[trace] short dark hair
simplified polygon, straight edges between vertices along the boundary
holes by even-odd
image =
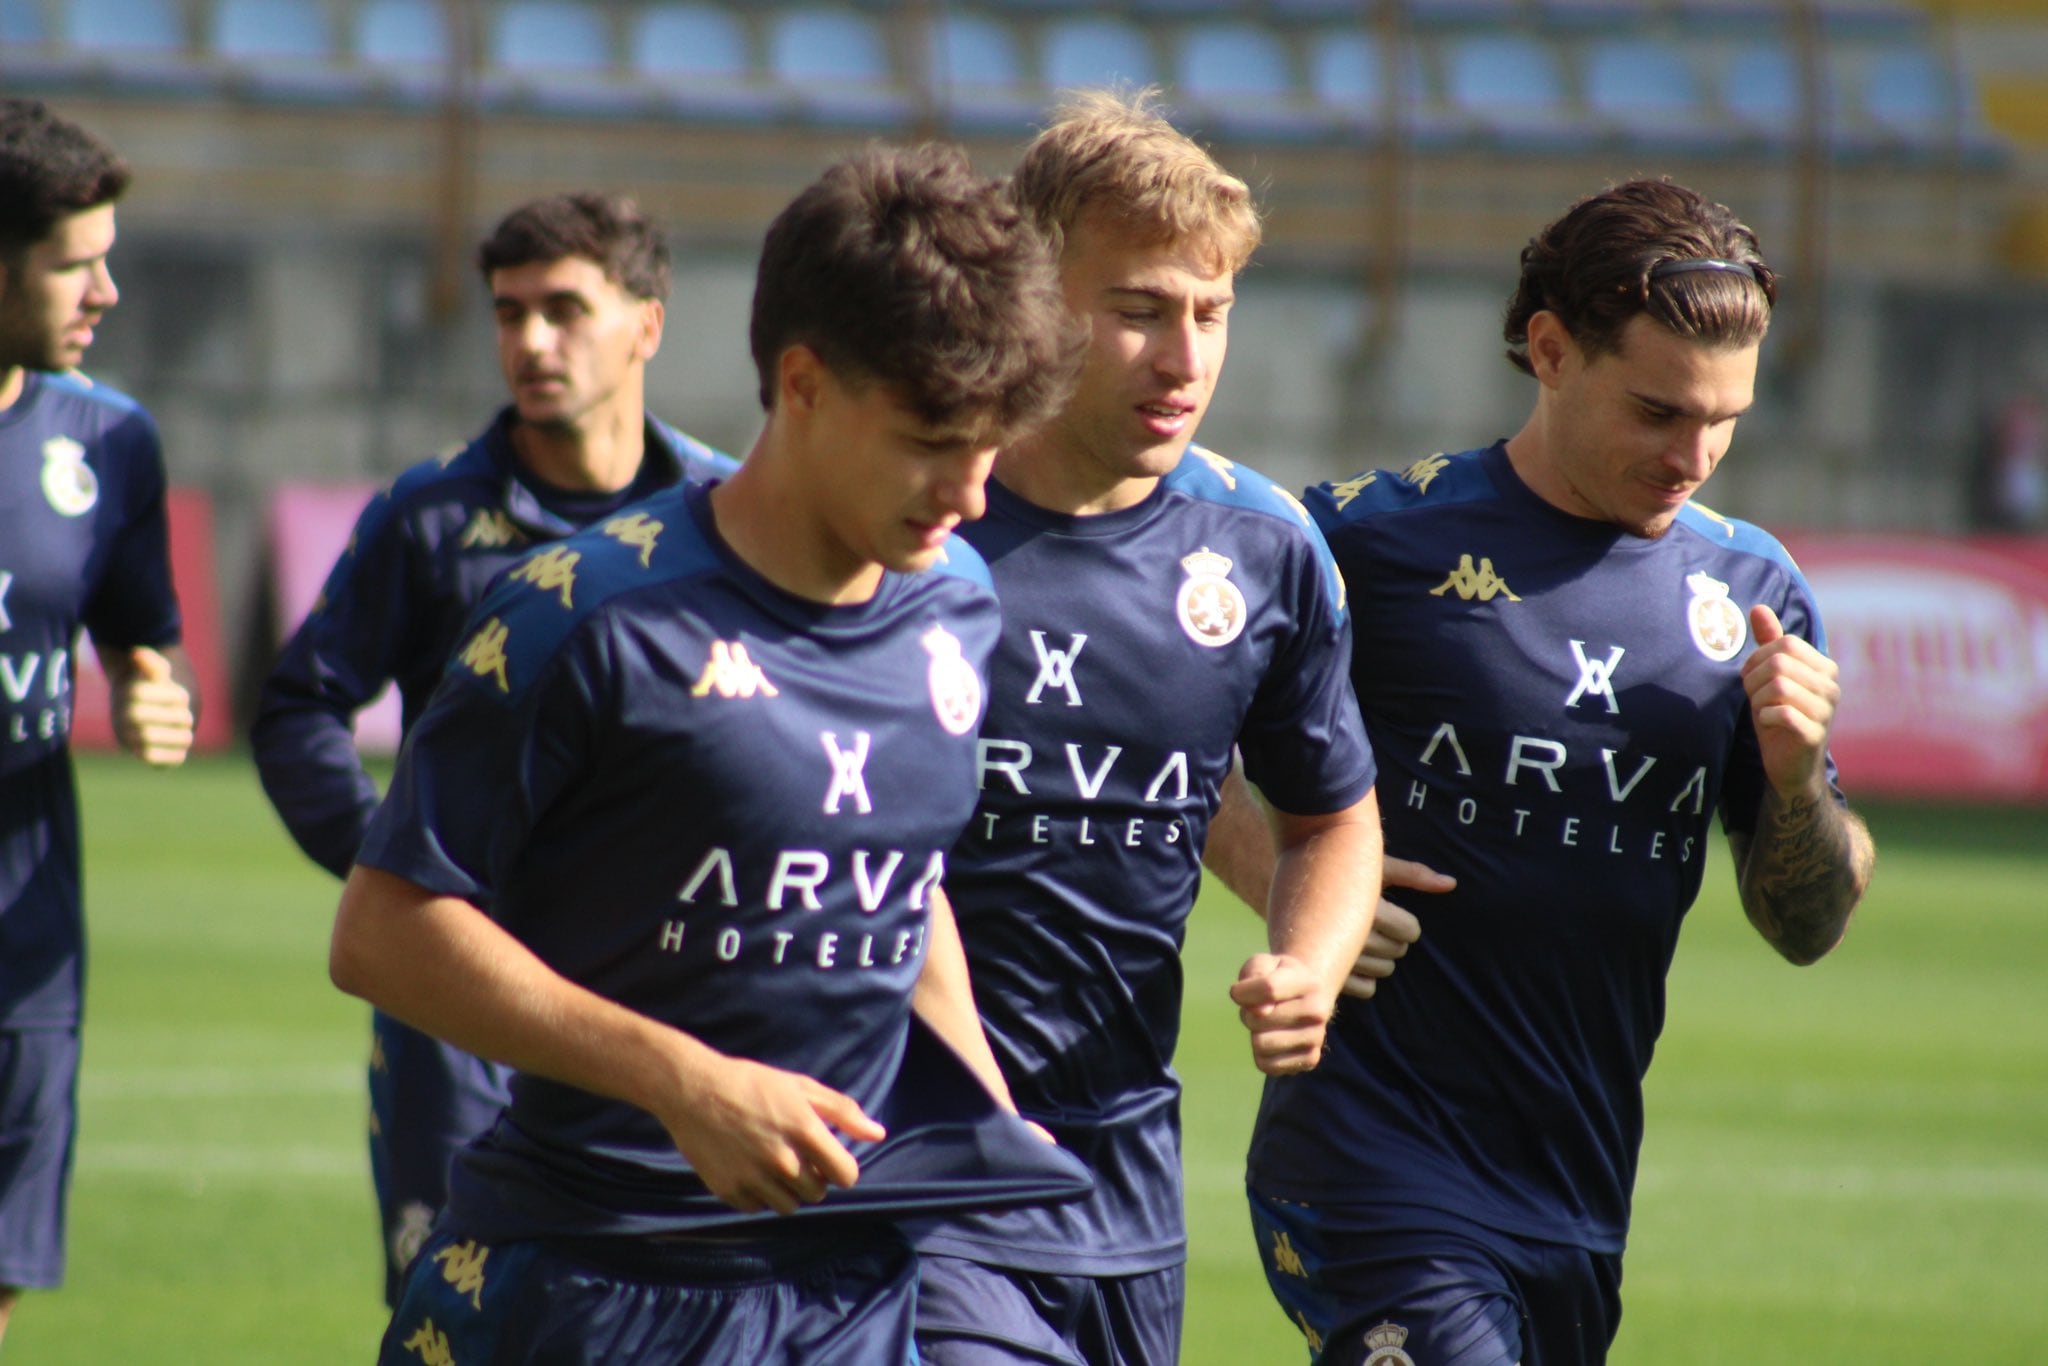
[[[1629,181],[1584,198],[1533,238],[1521,253],[1521,277],[1506,310],[1503,331],[1510,361],[1528,373],[1528,322],[1538,311],[1551,311],[1588,355],[1611,354],[1619,348],[1622,331],[1637,314],[1647,314],[1679,336],[1710,346],[1747,346],[1762,341],[1776,298],[1776,277],[1762,257],[1756,235],[1727,208],[1665,178]],[[1712,263],[1672,271],[1673,263]]]
[[[607,278],[640,299],[665,300],[672,282],[670,252],[660,228],[643,213],[635,198],[621,194],[577,192],[543,196],[512,209],[477,248],[477,263],[487,283],[496,270],[575,257],[598,263]]]
[[[41,100],[15,97],[0,98],[0,258],[12,259],[47,236],[61,218],[117,200],[130,184],[131,168],[102,139],[60,116]]]
[[[1015,204],[1005,183],[975,174],[962,149],[942,142],[911,147],[873,146],[834,165],[784,209],[767,230],[757,274],[749,335],[764,407],[772,407],[780,355],[791,345],[809,346],[836,375],[886,384],[925,420],[938,424],[986,414],[1007,437],[1048,419],[1070,396],[1085,336],[1064,306],[1051,248]]]

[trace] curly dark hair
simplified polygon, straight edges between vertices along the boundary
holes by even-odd
[[[960,148],[940,142],[911,147],[873,146],[834,165],[784,209],[767,231],[757,274],[749,336],[764,408],[772,407],[778,357],[791,345],[809,346],[838,375],[886,384],[926,421],[940,423],[985,415],[1011,436],[1053,416],[1071,394],[1086,336],[1066,311],[1049,245],[1015,205],[1005,183],[977,175]]]
[[[103,140],[58,115],[44,101],[28,98],[0,97],[0,259],[12,260],[48,235],[61,218],[117,200],[131,183],[131,169]]]
[[[1583,199],[1532,239],[1521,253],[1521,275],[1504,317],[1508,360],[1527,373],[1532,369],[1526,352],[1529,319],[1538,311],[1551,311],[1588,356],[1614,353],[1631,318],[1646,313],[1677,335],[1706,345],[1739,347],[1755,344],[1765,336],[1776,297],[1776,277],[1763,259],[1755,233],[1724,206],[1666,178],[1629,181]]]

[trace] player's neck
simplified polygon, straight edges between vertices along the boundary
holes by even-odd
[[[844,552],[813,497],[807,497],[802,482],[791,477],[793,461],[765,451],[759,441],[737,471],[713,488],[709,496],[713,522],[720,536],[741,561],[774,586],[802,599],[830,605],[853,605],[871,600],[883,577],[881,565]]]
[[[0,372],[0,411],[7,411],[19,399],[25,387],[26,373],[22,367],[15,366]]]
[[[1505,443],[1505,451],[1511,468],[1524,485],[1539,498],[1560,510],[1576,516],[1584,516],[1568,499],[1568,489],[1556,475],[1554,462],[1550,455],[1550,444],[1539,414],[1532,415],[1522,429]]]
[[[1107,467],[1081,448],[1045,430],[1001,451],[991,476],[1008,491],[1042,509],[1069,516],[1090,516],[1120,511],[1145,500],[1158,485],[1158,477],[1133,477]]]
[[[516,455],[530,473],[552,487],[579,492],[615,493],[629,487],[638,475],[645,452],[645,418],[636,408],[629,420],[625,413],[609,413],[571,425],[553,426],[515,420],[509,435]]]

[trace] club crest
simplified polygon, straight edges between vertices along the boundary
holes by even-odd
[[[928,673],[929,690],[935,714],[947,733],[957,736],[966,734],[974,728],[981,710],[981,682],[974,668],[965,660],[959,640],[941,626],[935,625],[919,639],[931,657]]]
[[[1248,606],[1240,589],[1227,578],[1233,561],[1205,548],[1180,560],[1189,577],[1179,587],[1176,599],[1176,616],[1185,633],[1198,645],[1215,648],[1227,645],[1239,636],[1248,616]]]
[[[1363,1344],[1370,1349],[1363,1366],[1415,1366],[1414,1359],[1402,1349],[1409,1331],[1391,1322],[1384,1322],[1368,1331]]]
[[[57,436],[45,441],[42,448],[44,462],[41,473],[41,487],[51,507],[64,517],[77,517],[94,508],[98,495],[97,475],[85,462],[85,447],[69,437]]]
[[[1693,594],[1687,606],[1687,619],[1693,642],[1708,659],[1718,662],[1730,660],[1742,649],[1747,639],[1746,615],[1730,598],[1728,585],[1701,571],[1687,576],[1686,582]]]

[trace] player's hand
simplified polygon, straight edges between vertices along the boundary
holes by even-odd
[[[1750,609],[1749,622],[1756,647],[1740,668],[1767,778],[1782,796],[1814,792],[1825,783],[1825,750],[1840,694],[1837,665],[1806,640],[1787,634],[1770,606],[1759,604]]]
[[[1254,1064],[1265,1074],[1279,1076],[1311,1071],[1321,1059],[1327,1028],[1335,1007],[1334,999],[1307,964],[1291,956],[1261,953],[1248,959],[1229,991],[1250,1034]]]
[[[138,646],[109,661],[114,666],[107,671],[111,685],[113,722],[117,739],[122,747],[153,766],[175,766],[183,762],[193,741],[196,720],[189,691],[175,680],[170,662],[160,651]]]
[[[1369,937],[1343,988],[1343,994],[1358,999],[1371,999],[1380,981],[1392,975],[1398,961],[1421,936],[1421,925],[1415,914],[1382,897],[1377,905]],[[1396,887],[1438,895],[1455,889],[1456,879],[1418,862],[1388,856],[1383,859],[1383,887]]]
[[[674,1114],[661,1116],[677,1148],[716,1197],[744,1213],[770,1209],[783,1215],[823,1199],[829,1187],[853,1187],[859,1176],[859,1164],[834,1132],[863,1141],[881,1141],[887,1132],[851,1098],[807,1076],[744,1059],[721,1057],[699,1085],[691,1086]]]

